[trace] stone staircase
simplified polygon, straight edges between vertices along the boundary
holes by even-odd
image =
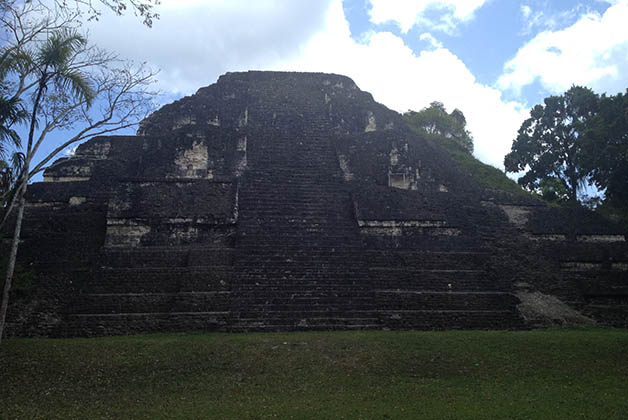
[[[582,313],[595,319],[605,319],[607,324],[622,327],[628,323],[628,262],[624,259],[591,259],[587,261],[565,261],[561,262],[560,282],[576,290],[577,294],[570,291],[561,293],[567,303],[574,307],[579,309]]]
[[[435,251],[427,249],[394,249],[372,250],[366,252],[372,282],[375,286],[376,301],[381,324],[386,328],[439,329],[504,329],[523,328],[524,324],[516,309],[519,300],[512,294],[511,285],[492,276],[490,272],[490,252],[480,247],[473,249],[460,249],[453,251]]]
[[[77,297],[67,306],[63,322],[54,334],[60,336],[88,336],[126,334],[135,332],[210,330],[223,329],[228,317],[230,302],[230,284],[233,273],[233,251],[225,248],[197,247],[148,247],[144,248],[108,249],[101,255],[100,266],[94,271],[85,273],[85,278],[79,280]]]
[[[373,292],[368,282],[369,276],[363,259],[362,244],[349,192],[342,179],[335,152],[328,139],[312,133],[308,136],[292,136],[288,133],[270,132],[266,136],[249,142],[249,168],[240,187],[239,196],[240,209],[236,245],[237,280],[233,284],[233,301],[234,330],[357,329],[378,327]],[[307,126],[315,127],[320,125],[311,121]]]

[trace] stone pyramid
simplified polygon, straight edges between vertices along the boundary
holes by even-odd
[[[214,84],[162,108],[141,123],[137,136],[96,137],[80,146],[73,157],[58,160],[44,173],[44,181],[30,186],[20,259],[34,278],[30,297],[12,299],[8,328],[11,335],[88,336],[157,331],[217,330],[230,331],[333,329],[517,329],[556,324],[589,323],[628,326],[628,251],[623,230],[585,210],[550,207],[531,197],[483,188],[439,147],[406,129],[402,117],[380,104],[345,76],[311,73],[247,72],[225,74]]]

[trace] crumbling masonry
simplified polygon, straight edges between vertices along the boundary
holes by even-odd
[[[10,335],[89,336],[155,331],[210,330],[224,331],[391,328],[440,329],[449,328],[514,329],[556,324],[592,322],[620,326],[628,326],[628,250],[622,230],[586,210],[549,207],[533,198],[486,190],[459,169],[446,152],[405,128],[401,116],[377,103],[346,77],[329,74],[251,72],[225,74],[218,82],[157,111],[142,123],[137,136],[97,137],[80,146],[73,157],[56,161],[30,189],[20,257],[23,268],[35,275],[29,298],[13,298],[7,327]]]

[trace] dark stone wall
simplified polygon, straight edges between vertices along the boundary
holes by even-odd
[[[161,109],[142,122],[137,136],[97,137],[79,146],[74,157],[57,160],[44,174],[45,182],[31,185],[19,261],[33,283],[30,291],[11,300],[9,335],[86,336],[154,331],[215,330],[225,331],[390,328],[440,329],[445,328],[515,329],[583,320],[618,326],[628,326],[628,251],[623,230],[585,209],[548,207],[533,198],[484,189],[459,169],[446,152],[406,129],[400,115],[377,103],[350,79],[341,75],[308,73],[248,72],[224,74],[216,83]]]

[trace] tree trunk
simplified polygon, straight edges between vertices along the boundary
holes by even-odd
[[[23,177],[18,181],[24,184],[16,192],[19,196],[19,204],[16,222],[7,271],[3,293],[3,297],[0,309],[0,344],[1,342],[5,323],[11,285],[13,278],[19,243],[25,205],[25,196],[29,179],[30,164],[35,152],[32,147],[33,143],[35,128],[37,125],[37,115],[43,93],[45,90],[50,76],[47,72],[48,64],[42,71],[37,93],[33,105],[33,109],[31,116],[28,139],[23,170]]]
[[[7,311],[10,291],[13,278],[19,243],[22,223],[25,205],[25,195],[27,187],[27,182],[25,182],[23,187],[18,192],[20,196],[16,222],[11,248],[3,291],[2,302],[0,308],[0,344],[2,341]]]

